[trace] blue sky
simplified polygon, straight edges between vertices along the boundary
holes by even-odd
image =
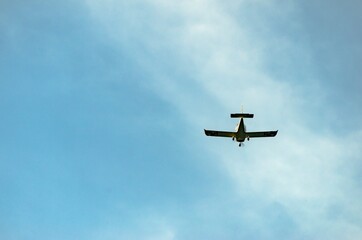
[[[361,3],[357,1],[236,1],[198,0],[182,1],[148,0],[126,1],[5,1],[0,2],[0,239],[7,239],[226,239],[358,239],[362,237],[361,166],[362,156],[361,66],[362,56]],[[229,113],[239,111],[242,103],[244,111],[256,114],[254,119],[245,121],[249,130],[280,130],[275,139],[254,139],[241,148],[227,139],[206,138],[203,128],[232,130],[238,121],[229,118]]]

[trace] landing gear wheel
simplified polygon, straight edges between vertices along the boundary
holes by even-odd
[[[239,147],[241,147],[241,145],[243,144],[239,143]]]

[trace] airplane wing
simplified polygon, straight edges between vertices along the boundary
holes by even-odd
[[[246,135],[251,138],[260,137],[274,137],[276,136],[278,131],[264,131],[260,132],[247,132]]]
[[[207,136],[224,137],[235,137],[236,133],[234,132],[218,131],[212,130],[208,130],[204,129],[205,133]]]

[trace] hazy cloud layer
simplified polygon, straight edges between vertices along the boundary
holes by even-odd
[[[324,87],[323,75],[318,74],[318,63],[308,39],[297,39],[307,33],[302,17],[303,13],[295,2],[282,4],[272,1],[231,1],[227,2],[197,0],[182,2],[158,1],[138,1],[130,3],[110,1],[101,4],[94,1],[88,1],[95,18],[101,22],[118,47],[125,48],[136,60],[141,68],[151,75],[153,81],[141,83],[171,103],[188,122],[191,130],[202,134],[202,128],[232,128],[233,121],[227,119],[229,112],[238,111],[242,102],[245,111],[255,112],[255,119],[245,122],[253,129],[280,129],[276,139],[256,140],[246,144],[246,149],[239,149],[226,140],[197,138],[196,146],[213,155],[233,180],[237,192],[236,203],[221,207],[235,212],[244,224],[246,233],[258,229],[258,236],[264,238],[327,239],[357,239],[362,236],[361,221],[361,192],[359,188],[362,132],[361,125],[355,126],[354,131],[346,132],[334,131],[334,123],[323,117],[323,113],[335,108],[325,103],[329,93]],[[168,239],[178,239],[177,232]],[[266,28],[274,25],[275,30]],[[234,217],[232,221],[239,221]]]
[[[361,59],[360,4],[355,1],[334,2],[320,1],[307,2],[287,1],[208,1],[204,0],[176,1],[156,0],[114,1],[83,0],[76,3],[72,1],[3,1],[0,5],[0,76],[0,179],[0,238],[9,239],[314,239],[360,239],[362,235],[361,176],[362,117],[359,104],[362,99],[359,64]],[[245,112],[255,113],[255,118],[244,120],[249,130],[279,130],[278,137],[271,139],[253,139],[241,149],[229,139],[204,137],[203,128],[233,130],[238,120],[229,118],[229,113],[239,111],[242,103]]]

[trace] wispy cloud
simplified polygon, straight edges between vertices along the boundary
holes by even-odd
[[[351,239],[359,239],[362,235],[361,220],[362,212],[360,200],[361,194],[358,185],[361,168],[359,161],[362,153],[360,147],[362,136],[362,130],[358,129],[352,133],[344,133],[343,139],[329,128],[320,132],[310,121],[316,121],[318,125],[324,124],[318,117],[317,106],[325,106],[317,83],[314,87],[295,83],[304,80],[292,72],[299,70],[292,66],[289,72],[282,73],[283,79],[277,79],[265,73],[265,63],[281,60],[272,58],[268,53],[269,41],[280,42],[285,46],[283,53],[299,54],[306,63],[303,64],[311,79],[316,78],[313,74],[313,60],[308,56],[309,47],[293,39],[266,31],[260,39],[253,29],[253,23],[240,23],[232,8],[250,9],[250,5],[269,14],[273,10],[283,12],[284,7],[274,1],[231,1],[226,5],[219,1],[209,1],[199,0],[178,2],[162,1],[146,1],[119,2],[110,0],[100,3],[93,1],[87,1],[96,19],[101,22],[106,34],[113,39],[114,44],[128,52],[151,77],[152,81],[139,83],[158,94],[172,104],[186,120],[192,130],[201,130],[205,127],[221,127],[231,122],[220,120],[230,112],[238,110],[243,102],[246,111],[256,112],[256,118],[250,123],[255,130],[263,128],[279,128],[280,132],[276,139],[248,143],[246,150],[217,146],[224,143],[219,139],[207,140],[195,143],[206,152],[211,152],[220,160],[220,164],[234,181],[238,196],[242,199],[250,198],[257,199],[267,208],[276,203],[297,226],[294,237],[303,235],[312,238],[340,239],[346,236]],[[249,213],[236,211],[242,216],[248,219],[248,214],[255,214],[260,218],[265,217],[259,206],[248,203]],[[264,220],[259,226],[274,237],[272,226]],[[289,4],[286,8],[289,14],[296,11],[293,4]],[[258,12],[254,14],[263,16],[263,12]],[[258,19],[260,24],[267,20]],[[286,19],[293,17],[287,14]],[[170,232],[166,231],[167,238]]]

